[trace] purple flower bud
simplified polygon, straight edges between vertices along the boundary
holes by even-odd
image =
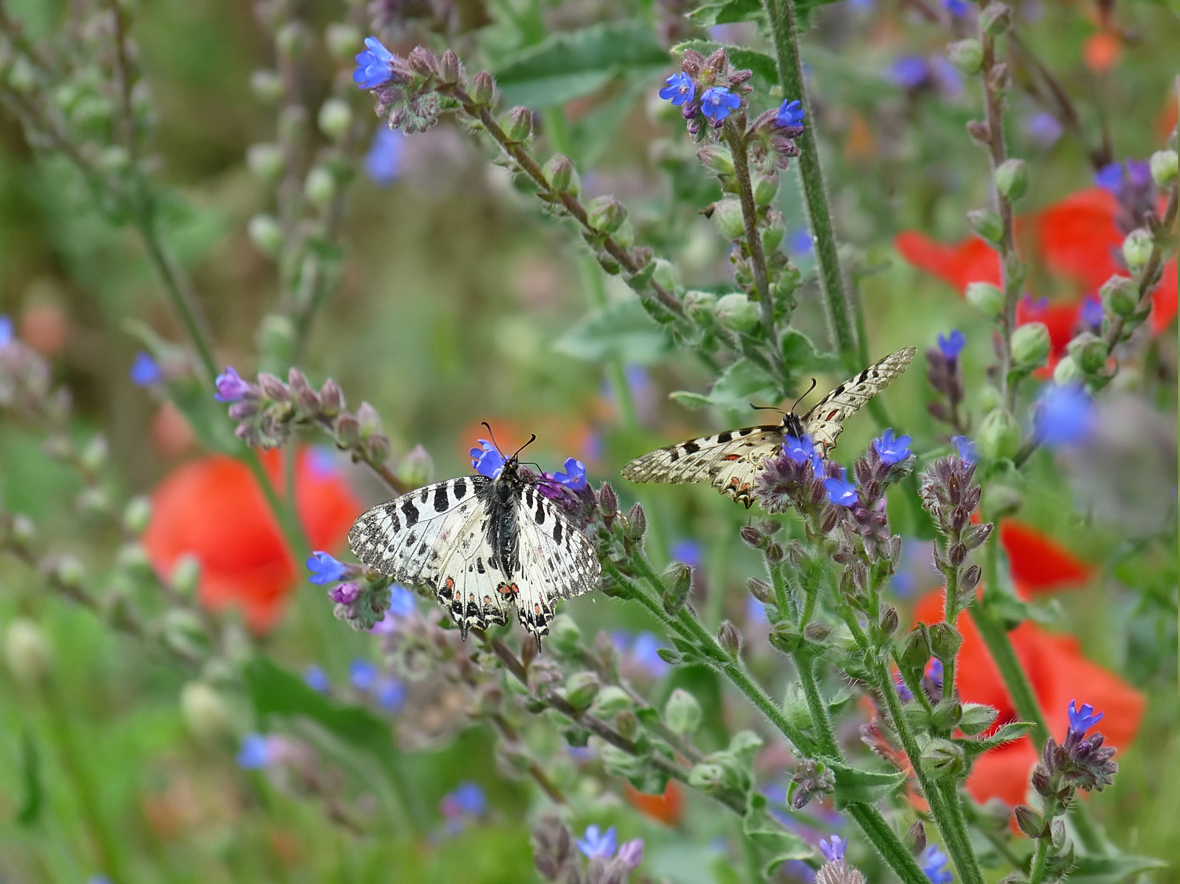
[[[644,851],[644,842],[637,838],[624,843],[619,847],[616,858],[630,870],[637,868],[642,862]]]
[[[847,844],[847,842],[838,835],[834,834],[829,838],[819,840],[819,847],[828,862],[838,862],[844,860]]]
[[[346,605],[351,605],[360,597],[362,590],[360,586],[353,582],[344,582],[338,584],[331,589],[328,593],[330,600],[337,604]]]
[[[214,397],[217,402],[234,402],[239,400],[251,390],[251,386],[239,376],[234,368],[231,366],[226,368],[225,372],[217,377],[215,381],[216,392]]]

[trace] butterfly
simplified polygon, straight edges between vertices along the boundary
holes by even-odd
[[[362,513],[349,532],[349,546],[360,561],[400,582],[429,586],[460,628],[464,640],[469,628],[507,623],[515,604],[518,621],[539,640],[548,633],[556,599],[573,597],[594,589],[601,567],[592,543],[566,516],[556,503],[542,494],[537,478],[521,472],[518,452],[507,458],[491,451],[503,464],[493,475],[471,475],[431,484]]]
[[[690,440],[649,453],[628,463],[621,472],[624,477],[635,482],[687,483],[708,481],[720,492],[749,508],[754,501],[753,490],[755,479],[767,459],[781,450],[786,435],[801,438],[806,434],[825,456],[835,446],[845,421],[905,370],[917,350],[913,346],[889,355],[833,389],[801,417],[792,411],[785,412],[782,425],[748,427]]]

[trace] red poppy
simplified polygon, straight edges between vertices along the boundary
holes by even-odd
[[[1112,673],[1091,662],[1081,654],[1075,637],[1051,634],[1027,620],[1009,633],[1017,656],[1030,681],[1045,716],[1051,735],[1060,742],[1064,739],[1068,725],[1067,704],[1075,699],[1105,713],[1100,729],[1109,745],[1125,748],[1136,736],[1145,708],[1144,696]],[[980,803],[996,796],[1010,805],[1024,802],[1032,767],[1037,762],[1037,752],[1029,736],[983,753],[976,761],[967,780],[968,791]],[[963,640],[958,656],[957,685],[962,700],[990,705],[999,710],[997,725],[1020,719],[992,658],[969,615],[961,613],[956,624]],[[942,620],[945,592],[936,590],[919,601],[914,620],[929,623]]]
[[[1077,558],[1038,529],[1013,519],[1007,519],[1000,523],[1000,542],[1008,555],[1013,581],[1023,594],[1034,596],[1086,582],[1093,571],[1093,566]]]
[[[963,294],[970,282],[983,281],[999,285],[1001,281],[1000,257],[983,239],[973,236],[956,244],[945,244],[937,242],[916,231],[902,231],[895,237],[894,245],[903,258],[912,265],[947,282]]]
[[[629,784],[625,784],[625,794],[627,801],[648,817],[670,826],[678,825],[682,821],[683,811],[683,798],[680,788],[675,781],[669,780],[662,794],[641,793]]]
[[[281,614],[284,600],[297,582],[299,575],[276,521],[254,476],[242,462],[224,455],[210,455],[189,463],[168,474],[152,494],[152,519],[142,541],[154,568],[162,575],[169,574],[183,555],[194,555],[202,565],[198,595],[201,603],[212,610],[234,605],[242,608],[248,626],[259,633],[272,628]],[[296,497],[298,513],[314,549],[337,549],[362,507],[339,472],[311,449],[300,453],[296,473]],[[281,490],[281,456],[276,450],[262,453],[262,462],[272,482]]]

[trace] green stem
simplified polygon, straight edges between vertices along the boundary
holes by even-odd
[[[806,621],[800,619],[799,612],[794,600],[787,591],[781,568],[768,562],[767,566],[771,577],[780,617],[789,617],[798,624],[800,630],[808,625]]]
[[[1029,884],[1040,884],[1044,880],[1047,861],[1052,839],[1046,833],[1036,839],[1036,845],[1029,875]],[[1056,796],[1051,796],[1045,800],[1042,817],[1047,825],[1057,813]],[[1059,779],[1055,784],[1056,788],[1061,788]]]
[[[834,732],[827,705],[823,701],[814,670],[813,662],[808,656],[795,652],[792,656],[809,710],[813,725],[818,737],[821,752],[837,759],[842,757]]]
[[[814,130],[814,119],[806,91],[797,39],[793,0],[761,0],[768,20],[777,61],[779,77],[784,96],[800,100],[804,106],[806,123],[800,138],[800,155],[797,160],[812,233],[814,237],[827,318],[834,337],[834,343],[849,369],[856,370],[859,351],[855,331],[849,316],[848,303]]]
[[[863,803],[852,803],[844,809],[857,823],[869,841],[904,884],[929,884],[929,880],[911,853],[905,846],[881,813],[875,806]]]

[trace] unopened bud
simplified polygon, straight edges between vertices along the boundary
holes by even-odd
[[[56,581],[64,587],[74,590],[80,589],[86,577],[86,571],[80,560],[70,555],[65,555],[57,560],[53,571]]]
[[[576,196],[580,193],[580,182],[574,165],[570,158],[562,154],[556,154],[548,162],[544,170],[546,176],[554,190]]]
[[[448,48],[439,59],[439,72],[442,82],[449,85],[458,84],[463,79],[464,73],[462,64],[456,52]]]
[[[1084,374],[1091,374],[1099,371],[1105,367],[1109,354],[1108,346],[1104,340],[1089,332],[1082,332],[1070,341],[1067,348],[1069,354],[1076,362]]]
[[[317,165],[310,170],[305,181],[304,193],[311,204],[322,210],[327,207],[337,192],[337,184],[336,179],[330,169],[322,165]]]
[[[533,124],[532,114],[529,109],[521,106],[516,106],[510,110],[502,124],[510,140],[517,142],[527,141],[532,138]]]
[[[744,332],[753,329],[758,323],[760,319],[760,311],[758,305],[743,293],[732,293],[724,296],[718,300],[715,312],[717,319],[725,326],[735,331]]]
[[[92,473],[100,471],[107,462],[109,454],[109,446],[105,437],[100,434],[95,434],[84,446],[80,454],[80,461],[84,469]]]
[[[398,476],[408,487],[415,488],[420,487],[432,481],[433,475],[433,462],[431,456],[421,444],[417,444],[414,448],[409,451],[398,466]]]
[[[763,604],[768,604],[774,601],[773,587],[767,582],[758,578],[750,578],[747,582],[747,586],[751,594],[755,599]]]
[[[592,711],[602,718],[611,719],[623,710],[629,710],[633,708],[633,701],[624,689],[616,685],[605,685],[600,688],[593,700]]]
[[[550,622],[550,644],[559,655],[574,656],[581,648],[582,636],[579,628],[574,620],[566,614],[559,614]]]
[[[694,766],[689,775],[689,786],[708,794],[716,791],[724,785],[725,779],[725,771],[720,765],[704,763],[699,763]]]
[[[284,89],[282,78],[276,70],[259,70],[252,73],[250,80],[250,86],[256,97],[267,103],[272,103],[277,101],[282,97]]]
[[[1003,291],[997,286],[988,282],[972,282],[967,286],[966,293],[967,301],[975,308],[988,318],[995,319],[1002,314],[1005,304],[1005,297]]]
[[[1141,228],[1132,231],[1128,234],[1123,243],[1122,252],[1127,264],[1133,271],[1147,264],[1150,259],[1154,246],[1154,241],[1150,232]]]
[[[731,655],[736,656],[740,654],[741,646],[741,635],[736,626],[730,620],[724,620],[720,626],[718,632],[718,640],[722,647]]]
[[[352,111],[350,105],[341,98],[329,98],[322,104],[318,114],[317,121],[320,131],[332,141],[341,141],[347,133],[352,121]]]
[[[764,227],[762,231],[762,240],[764,251],[768,254],[776,252],[785,238],[786,232],[784,224],[775,222]]]
[[[995,170],[995,180],[998,192],[1009,202],[1014,202],[1020,199],[1027,190],[1029,179],[1027,167],[1023,160],[1013,158],[1005,161]]]
[[[595,230],[608,234],[613,234],[619,231],[627,217],[626,209],[614,196],[602,196],[591,201],[587,208],[589,226]]]
[[[210,742],[231,733],[232,723],[226,703],[220,693],[206,683],[196,681],[188,683],[182,687],[180,701],[184,719],[191,733],[200,740]]]
[[[939,780],[956,776],[963,770],[964,764],[963,750],[957,745],[949,740],[937,738],[931,740],[926,746],[921,755],[921,763],[924,770],[935,780]]]
[[[726,177],[735,173],[732,152],[722,144],[707,144],[697,150],[697,155],[700,162],[720,177]]]
[[[945,698],[934,708],[931,723],[937,729],[943,732],[949,731],[958,726],[962,713],[962,704]]]
[[[1114,275],[1103,284],[1099,291],[1104,308],[1114,315],[1121,316],[1128,316],[1137,310],[1139,300],[1139,286],[1133,279],[1119,275]]]
[[[929,626],[930,644],[933,655],[943,661],[953,660],[957,654],[962,642],[962,637],[954,626],[945,622],[939,622]]]
[[[672,693],[665,706],[664,713],[665,720],[672,731],[683,736],[690,736],[699,728],[703,717],[702,709],[696,698],[686,690],[677,687]]]
[[[1178,172],[1178,155],[1176,150],[1163,150],[1153,153],[1150,159],[1150,166],[1152,177],[1159,188],[1166,189],[1176,179]]]
[[[983,48],[980,42],[974,39],[966,39],[949,44],[947,48],[948,58],[954,67],[966,75],[974,75],[980,71],[983,58]]]
[[[972,229],[990,244],[997,245],[1002,241],[1004,232],[1003,224],[998,214],[990,209],[975,209],[967,212],[967,220]]]
[[[1017,825],[1024,834],[1031,838],[1041,838],[1045,833],[1045,824],[1043,818],[1032,809],[1024,805],[1018,805],[1014,812]]]
[[[685,293],[683,300],[683,304],[686,315],[691,319],[699,323],[708,321],[715,313],[717,302],[717,296],[710,292],[693,290]]]
[[[1011,458],[1015,456],[1020,444],[1020,428],[1013,418],[1001,408],[997,408],[985,416],[979,428],[976,439],[981,452],[987,459]]]
[[[174,590],[184,598],[193,598],[196,594],[200,577],[200,563],[196,556],[189,554],[185,554],[178,559],[169,576],[169,582]]]
[[[958,725],[959,729],[965,734],[970,736],[980,734],[992,725],[998,715],[998,710],[985,704],[975,703],[964,703],[962,709],[962,713]]]
[[[122,524],[127,532],[134,535],[138,535],[145,531],[150,521],[151,515],[151,506],[149,498],[143,495],[139,495],[132,498],[125,507],[122,516]]]
[[[755,204],[762,207],[769,206],[773,201],[778,192],[779,184],[779,176],[775,174],[759,177],[754,181],[753,188],[753,193]]]
[[[271,257],[276,256],[281,250],[283,243],[283,233],[279,222],[272,216],[265,214],[257,214],[250,219],[247,226],[247,233],[251,240],[261,252]]]
[[[565,693],[567,701],[576,709],[580,711],[586,710],[599,692],[600,684],[596,673],[585,671],[572,674],[565,682]]]
[[[966,123],[966,128],[969,135],[973,140],[982,145],[988,145],[990,142],[990,128],[986,122],[981,120],[973,120]]]
[[[337,416],[344,406],[344,396],[340,387],[332,378],[326,379],[320,390],[321,414],[326,417],[332,418]]]
[[[1003,35],[1009,28],[1011,24],[1011,11],[1005,4],[993,1],[984,7],[979,16],[979,24],[982,31],[994,37]]]
[[[246,157],[248,168],[263,181],[274,183],[281,177],[284,166],[284,159],[282,150],[276,145],[272,143],[259,143],[248,146]]]
[[[374,407],[366,401],[361,403],[357,411],[356,416],[359,426],[359,433],[362,441],[383,430],[380,416]]]
[[[1026,367],[1043,365],[1047,360],[1051,347],[1051,340],[1047,327],[1041,322],[1030,322],[1018,327],[1012,334],[1011,345],[1013,360],[1015,364]]]
[[[480,71],[473,77],[470,93],[472,100],[476,105],[487,106],[493,104],[495,100],[495,87],[494,80],[488,72]]]
[[[742,238],[745,234],[745,223],[740,202],[736,199],[722,199],[713,204],[712,219],[719,233],[727,240],[736,240]]]
[[[349,413],[345,413],[340,415],[336,422],[335,440],[338,447],[346,450],[354,448],[359,443],[360,433],[359,421],[355,415]]]
[[[52,652],[39,627],[33,621],[18,617],[9,624],[4,637],[4,651],[6,663],[17,681],[28,687],[36,687],[42,684],[52,671]]]
[[[674,563],[671,568],[671,586],[663,592],[662,604],[666,613],[674,614],[684,606],[692,587],[692,569],[682,563]]]
[[[647,525],[647,520],[645,512],[641,504],[636,502],[628,513],[626,518],[628,525],[628,532],[633,539],[637,540],[643,537],[646,531]]]

